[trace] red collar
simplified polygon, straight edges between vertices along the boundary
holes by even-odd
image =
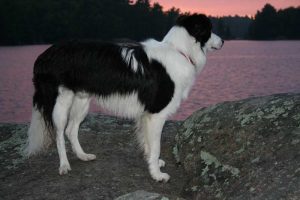
[[[195,64],[191,58],[181,51],[180,50],[176,50],[185,57],[191,64],[195,66]]]

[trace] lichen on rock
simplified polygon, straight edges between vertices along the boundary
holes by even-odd
[[[25,161],[26,157],[23,152],[26,141],[27,126],[22,124],[18,125],[11,126],[10,124],[0,124],[0,129],[4,131],[1,133],[1,137],[5,137],[4,141],[0,141],[0,159],[1,161],[0,166],[4,169],[14,169],[19,166],[18,165],[23,163]]]
[[[196,112],[185,121],[179,129],[176,137],[176,158],[178,162],[181,162],[189,178],[183,190],[183,194],[192,199],[253,199],[272,199],[298,197],[300,198],[300,184],[298,172],[300,161],[300,139],[300,94],[282,94],[263,97],[251,98],[234,102],[225,102],[209,108],[202,109]],[[283,197],[282,193],[289,194]]]

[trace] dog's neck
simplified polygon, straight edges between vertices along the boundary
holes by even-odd
[[[195,38],[189,35],[185,28],[176,26],[173,26],[163,39],[162,42],[167,43],[168,43],[177,51],[181,54],[185,56],[190,63],[195,66],[196,70],[201,70],[204,65],[206,61],[206,60],[205,56],[206,52],[202,50],[203,51],[203,55],[202,58],[200,54],[194,54],[200,51],[202,51],[200,49],[200,45],[196,44]],[[195,50],[195,48],[199,48],[198,50]]]
[[[190,41],[191,43],[191,37],[184,28],[176,26],[173,26],[163,39],[162,42],[170,43],[176,49],[177,49],[182,52],[186,55],[190,56],[190,51],[189,47],[191,47]]]
[[[196,67],[194,61],[191,59],[193,58],[191,58],[187,55],[181,51],[180,50],[176,50],[185,57],[194,67]]]

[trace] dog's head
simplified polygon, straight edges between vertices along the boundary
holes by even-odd
[[[202,49],[209,50],[209,51],[221,49],[224,43],[224,42],[220,37],[213,33],[212,32],[212,24],[210,20],[206,15],[202,14],[195,14],[191,15],[184,15],[179,17],[176,22],[176,25],[180,27],[184,27],[191,36],[194,37],[196,42],[200,44]]]

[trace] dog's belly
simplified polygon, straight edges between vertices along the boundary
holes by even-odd
[[[120,94],[116,93],[108,96],[103,96],[97,97],[97,103],[103,108],[108,111],[117,116],[128,118],[136,118],[140,116],[144,112],[145,108],[138,99],[138,97],[137,93],[126,94]]]

